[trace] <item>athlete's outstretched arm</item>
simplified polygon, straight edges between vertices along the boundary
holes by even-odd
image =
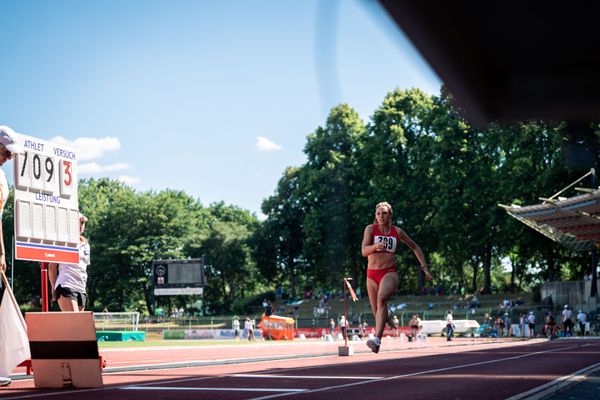
[[[401,229],[396,227],[398,233],[399,239],[405,243],[414,253],[420,263],[420,267],[424,274],[426,279],[431,281],[433,278],[431,274],[428,269],[426,259],[422,251],[418,245]]]

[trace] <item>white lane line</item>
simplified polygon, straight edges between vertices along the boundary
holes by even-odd
[[[234,392],[277,392],[294,393],[304,392],[309,389],[300,389],[284,388],[280,389],[264,388],[229,388],[207,387],[156,387],[134,386],[129,386],[127,387],[123,387],[118,389],[125,390],[158,391],[218,391],[225,392],[223,391]]]
[[[262,374],[234,374],[232,375],[228,375],[228,377],[260,378],[290,379],[310,379],[314,380],[319,379],[358,380],[379,380],[384,379],[384,377],[362,376],[325,376],[319,375],[315,376],[297,375],[284,375]]]
[[[584,368],[569,375],[563,376],[545,384],[530,390],[508,398],[507,400],[521,400],[526,399],[531,400],[535,400],[544,398],[555,392],[586,380],[588,375],[595,373],[596,371],[600,369],[600,362],[591,366]]]
[[[458,365],[450,367],[434,369],[407,374],[393,376],[377,380],[371,380],[351,383],[331,386],[315,389],[308,390],[303,393],[313,393],[327,391],[335,389],[341,389],[377,382],[392,380],[397,380],[403,378],[411,377],[452,370],[483,365],[496,363],[524,358],[537,355],[562,351],[582,347],[578,344],[577,346],[573,346],[536,352],[515,356],[481,362]],[[288,396],[292,393],[284,393],[253,398],[247,400],[263,400]]]

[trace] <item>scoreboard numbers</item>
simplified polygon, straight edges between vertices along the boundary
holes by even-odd
[[[78,247],[80,239],[79,209],[77,195],[76,153],[70,149],[36,138],[20,135],[23,138],[25,153],[16,155],[14,171],[15,195],[15,208],[16,258],[37,261],[79,263]]]
[[[65,160],[61,160],[60,165],[60,190],[61,196],[68,198],[71,196],[73,189],[73,166],[72,162]]]
[[[30,169],[27,168],[27,163],[28,153],[20,154],[16,155],[15,163],[15,167],[17,172],[16,174],[15,185],[18,189],[28,189],[31,185]]]

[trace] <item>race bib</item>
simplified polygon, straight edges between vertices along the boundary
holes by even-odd
[[[390,236],[374,236],[374,244],[381,243],[383,242],[386,246],[382,249],[378,249],[377,252],[384,252],[395,253],[396,251],[397,241],[394,237]]]

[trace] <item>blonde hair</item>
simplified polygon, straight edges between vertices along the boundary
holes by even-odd
[[[389,203],[384,201],[377,204],[375,208],[375,213],[379,207],[387,207],[390,213],[390,216],[394,214],[393,213],[392,207]],[[377,223],[377,219],[375,217],[374,219],[374,223]]]

